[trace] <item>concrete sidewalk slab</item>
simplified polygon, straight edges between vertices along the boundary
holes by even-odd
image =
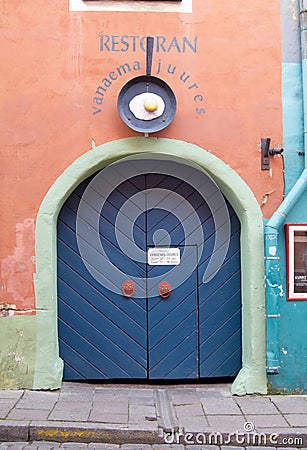
[[[220,445],[261,445],[307,447],[307,396],[253,396],[237,397],[230,395],[230,385],[124,385],[69,383],[63,383],[62,389],[53,392],[18,390],[0,390],[0,441],[43,441],[68,442],[103,442],[117,444],[167,444],[167,443],[188,445],[192,440],[194,446],[198,443],[211,446]]]

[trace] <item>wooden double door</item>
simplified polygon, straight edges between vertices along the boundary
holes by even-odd
[[[190,379],[235,376],[241,367],[241,297],[240,274],[240,224],[230,205],[224,199],[225,218],[221,218],[220,207],[213,208],[221,199],[221,192],[215,201],[202,194],[191,180],[207,176],[193,167],[184,168],[185,179],[176,175],[176,162],[172,163],[172,174],[166,173],[164,161],[155,160],[155,170],[134,170],[136,162],[132,161],[133,169],[128,168],[126,179],[123,174],[125,167],[120,164],[114,168],[114,177],[104,169],[81,183],[64,203],[58,218],[57,242],[58,258],[58,319],[60,354],[64,361],[64,380],[134,379]],[[219,265],[207,279],[203,277],[216,254]],[[127,280],[134,285],[132,296],[125,296],[123,285]],[[165,282],[169,285],[170,295],[161,296],[160,285]],[[178,166],[178,175],[184,169]],[[229,220],[228,229],[224,221]],[[223,258],[218,252],[224,252]]]

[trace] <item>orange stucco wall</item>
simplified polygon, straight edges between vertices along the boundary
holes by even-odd
[[[127,127],[119,117],[116,104],[119,91],[130,78],[143,74],[145,69],[145,54],[137,44],[121,42],[120,36],[162,36],[166,38],[164,45],[154,52],[152,74],[161,77],[172,87],[177,99],[177,113],[171,125],[155,135],[191,142],[213,153],[233,168],[251,188],[262,207],[264,217],[269,217],[281,202],[283,190],[283,175],[282,158],[278,156],[271,159],[271,171],[260,171],[260,137],[271,137],[273,147],[282,146],[281,111],[281,48],[279,3],[262,0],[251,2],[232,1],[227,3],[211,0],[193,0],[193,13],[113,12],[69,12],[69,0],[44,0],[32,1],[2,0],[0,4],[1,54],[1,194],[0,238],[2,303],[6,302],[29,312],[35,307],[33,284],[35,229],[35,219],[41,202],[50,186],[69,164],[94,145],[138,134]],[[130,65],[131,71],[117,76],[109,74],[125,63]],[[98,86],[107,86],[101,105],[94,100]],[[190,46],[182,47],[182,37],[195,44],[194,51]],[[117,36],[104,45],[101,40],[101,35]]]

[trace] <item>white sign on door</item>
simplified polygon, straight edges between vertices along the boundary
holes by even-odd
[[[148,249],[148,264],[151,265],[179,265],[180,263],[180,249],[178,248],[152,248]]]

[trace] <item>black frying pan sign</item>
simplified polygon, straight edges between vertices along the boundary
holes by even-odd
[[[119,115],[125,124],[135,131],[147,134],[159,131],[166,127],[171,123],[175,116],[177,108],[177,102],[175,94],[170,86],[163,78],[177,78],[187,89],[192,95],[196,114],[202,116],[206,113],[204,96],[200,90],[199,85],[195,82],[187,71],[181,69],[176,65],[169,63],[164,64],[160,57],[155,67],[152,66],[154,41],[154,37],[146,37],[146,69],[143,75],[135,76],[125,83],[118,94],[117,103],[117,107]],[[138,74],[142,72],[142,65],[138,60],[133,63],[123,63],[109,73],[106,77],[102,78],[101,83],[97,88],[93,100],[93,116],[102,112],[106,96],[108,91],[113,85],[118,80],[132,72]]]

